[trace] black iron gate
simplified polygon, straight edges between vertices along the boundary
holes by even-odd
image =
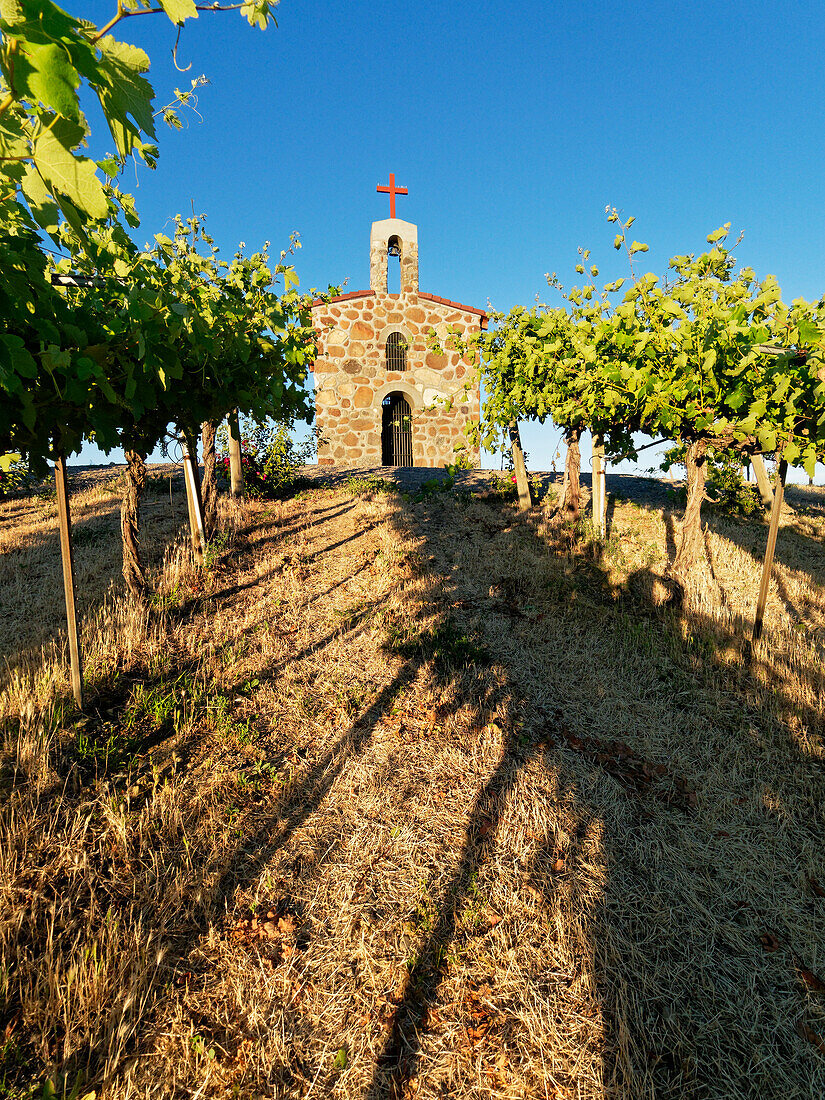
[[[386,466],[398,466],[411,467],[413,463],[412,440],[412,418],[410,405],[403,394],[395,392],[385,397],[382,404],[382,464]]]

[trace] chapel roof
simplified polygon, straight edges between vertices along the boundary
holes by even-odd
[[[485,328],[488,318],[486,311],[438,296],[421,292],[416,297],[477,315],[481,318],[481,326]],[[376,291],[370,290],[359,290],[335,296],[326,300],[319,298],[313,300],[312,305],[316,306],[324,304],[331,304],[375,295]]]

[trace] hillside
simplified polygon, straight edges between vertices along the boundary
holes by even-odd
[[[156,480],[144,525],[158,597],[142,609],[109,587],[119,572],[115,480],[84,482],[74,499],[89,700],[86,716],[74,712],[60,652],[49,647],[63,616],[52,503],[46,496],[0,503],[0,651],[4,659],[0,788],[0,950],[2,962],[0,1097],[26,1097],[47,1078],[107,1097],[316,1097],[813,1098],[825,1094],[825,899],[822,646],[825,618],[822,496],[796,489],[780,537],[765,636],[748,663],[742,641],[756,601],[764,525],[711,516],[706,541],[713,574],[682,610],[656,608],[657,581],[672,554],[678,516],[660,487],[645,498],[611,500],[609,539],[602,553],[555,522],[549,508],[519,515],[504,484],[395,491],[366,475],[280,501],[223,503],[223,531],[198,574],[177,534],[186,512],[177,483]]]

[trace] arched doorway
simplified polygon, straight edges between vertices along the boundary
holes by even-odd
[[[382,464],[386,466],[400,466],[411,467],[413,463],[412,440],[412,415],[410,405],[402,392],[392,392],[383,399],[382,406]]]

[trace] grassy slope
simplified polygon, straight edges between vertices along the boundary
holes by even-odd
[[[597,560],[537,513],[525,521],[499,499],[440,494],[417,503],[394,494],[365,499],[323,490],[284,504],[248,505],[224,516],[231,537],[203,578],[192,573],[182,551],[160,552],[182,514],[181,502],[156,497],[152,519],[160,599],[148,615],[105,591],[116,568],[114,497],[105,485],[79,498],[79,559],[88,609],[85,644],[94,700],[85,720],[70,712],[61,662],[39,649],[61,615],[42,515],[4,504],[0,645],[12,661],[0,707],[4,736],[0,797],[1,997],[0,1095],[27,1096],[26,1084],[58,1071],[100,1085],[105,1096],[303,1096],[818,1097],[825,1094],[825,1055],[814,1043],[825,1031],[825,932],[821,651],[823,612],[818,520],[800,520],[783,533],[765,640],[746,669],[738,639],[754,601],[762,527],[717,520],[707,539],[716,579],[692,595],[692,610],[676,617],[648,607],[673,536],[667,515],[617,503],[606,553]],[[38,599],[38,615],[10,618],[26,592]]]

